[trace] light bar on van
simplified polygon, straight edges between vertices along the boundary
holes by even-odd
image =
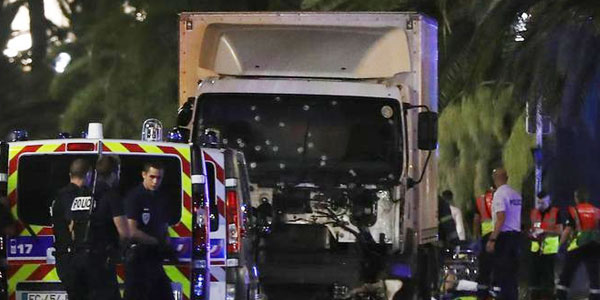
[[[68,144],[67,145],[67,151],[94,151],[95,149],[95,144],[93,143],[70,143]]]

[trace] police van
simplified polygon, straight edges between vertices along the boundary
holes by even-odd
[[[119,163],[119,190],[122,195],[141,182],[141,171],[144,163],[150,160],[159,162],[166,167],[161,189],[168,195],[169,236],[172,248],[177,254],[177,260],[164,263],[165,272],[171,280],[175,299],[248,299],[244,297],[233,298],[230,294],[237,289],[248,295],[257,289],[252,287],[256,282],[252,272],[239,271],[240,276],[244,276],[244,286],[228,286],[224,279],[226,266],[240,266],[240,247],[244,234],[244,194],[249,192],[243,188],[246,173],[238,171],[245,168],[244,156],[237,151],[215,148],[213,144],[199,145],[161,141],[162,126],[158,120],[149,120],[144,125],[142,140],[105,139],[101,131],[101,124],[91,124],[86,138],[21,141],[2,143],[0,181],[6,188],[0,190],[9,200],[11,212],[17,221],[17,235],[1,240],[0,248],[6,256],[7,268],[0,277],[7,287],[8,299],[66,299],[66,294],[56,273],[50,208],[57,191],[69,183],[69,165],[74,159],[82,158],[94,164],[101,155],[116,156]],[[122,264],[117,264],[117,279],[121,284],[126,280]],[[209,256],[217,267],[208,272]],[[225,200],[230,204],[225,212]],[[207,235],[213,227],[211,238]],[[173,140],[178,141],[174,133]]]

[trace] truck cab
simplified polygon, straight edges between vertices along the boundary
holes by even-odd
[[[262,291],[269,299],[390,299],[411,289],[408,284],[426,267],[426,257],[418,257],[437,237],[436,137],[437,83],[437,25],[434,20],[415,13],[183,13],[180,18],[180,127],[192,143],[199,141],[207,131],[216,132],[223,146],[243,152],[246,160],[251,206],[245,210],[253,221],[240,247],[248,249]],[[230,287],[240,280],[226,274],[225,280]],[[235,299],[246,299],[235,293]],[[232,242],[228,231],[225,238]]]

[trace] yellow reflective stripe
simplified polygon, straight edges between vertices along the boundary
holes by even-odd
[[[177,267],[173,266],[163,266],[163,269],[164,267],[166,273],[171,280],[171,281],[181,283],[182,287],[182,291],[184,295],[188,298],[190,298],[190,281]]]
[[[8,281],[9,289],[9,294],[15,293],[16,291],[16,287],[17,283],[25,281],[39,266],[40,265],[30,264],[25,264],[11,277],[10,277]]]
[[[9,160],[13,159],[24,147],[25,146],[9,146]]]
[[[127,148],[120,143],[116,142],[104,142],[103,145],[107,147],[111,152],[115,152],[128,153],[130,152]]]
[[[60,145],[61,144],[45,144],[41,146],[36,152],[41,153],[50,153],[55,151]]]
[[[190,161],[191,159],[190,150],[189,146],[185,146],[187,147],[174,147],[188,162],[192,162]]]
[[[39,234],[44,228],[43,226],[31,225],[30,227],[32,231],[36,234]],[[20,235],[23,236],[31,236],[31,235],[28,230],[24,229],[21,233]]]
[[[532,241],[531,243],[531,247],[530,251],[533,252],[538,252],[540,250],[540,246],[539,242],[535,241]]]
[[[168,227],[169,237],[179,237],[179,235],[171,228],[173,227]]]
[[[483,221],[481,224],[481,231],[482,236],[484,236],[493,231],[493,225],[492,220],[487,220],[489,221]]]
[[[185,227],[191,231],[192,214],[184,207],[182,209],[182,213],[181,222]]]
[[[570,251],[574,250],[578,248],[578,237],[580,236],[580,232],[579,234],[578,232],[575,238],[573,238],[568,247],[567,250]]]
[[[17,207],[16,205],[11,208],[11,212],[14,218],[17,219],[18,219],[17,211]]]
[[[165,153],[157,146],[153,145],[142,144],[139,144],[139,145],[145,152],[150,153],[157,154],[161,154]]]
[[[191,188],[191,178],[182,172],[182,187],[184,191],[187,195],[192,195]]]
[[[60,280],[57,274],[57,272],[56,268],[53,268],[43,279],[43,281],[58,281]]]
[[[558,253],[559,243],[560,243],[559,238],[558,236],[552,236],[550,237],[546,237],[543,242],[542,251],[542,253],[546,255],[550,254],[554,254]]]
[[[8,191],[7,189],[8,195],[14,191],[16,189],[17,185],[18,171],[16,171],[8,177],[7,185]]]

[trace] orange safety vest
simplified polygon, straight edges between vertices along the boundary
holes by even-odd
[[[575,207],[571,206],[569,208],[569,212],[572,217],[575,221],[579,232],[585,232],[592,231],[598,228],[598,222],[600,215],[600,210],[591,204],[587,203],[579,203]]]
[[[542,212],[535,208],[531,210],[530,217],[531,223],[533,229],[537,228],[541,228],[545,231],[555,233],[559,230],[557,222],[558,217],[559,209],[555,207],[551,207],[542,217]]]
[[[569,212],[576,223],[577,233],[574,239],[570,243],[568,248],[569,252],[592,242],[600,243],[600,233],[598,229],[598,221],[600,218],[600,210],[594,206],[588,203],[582,203],[569,207]]]
[[[482,195],[476,199],[476,202],[477,210],[480,216],[481,216],[481,220],[484,221],[491,220],[492,218],[491,212],[492,210],[493,193],[491,191],[487,191],[484,195]]]
[[[490,233],[494,230],[494,225],[492,222],[492,216],[491,211],[492,205],[493,195],[492,191],[488,191],[483,195],[476,199],[476,204],[478,212],[481,217],[481,236],[485,236]]]

